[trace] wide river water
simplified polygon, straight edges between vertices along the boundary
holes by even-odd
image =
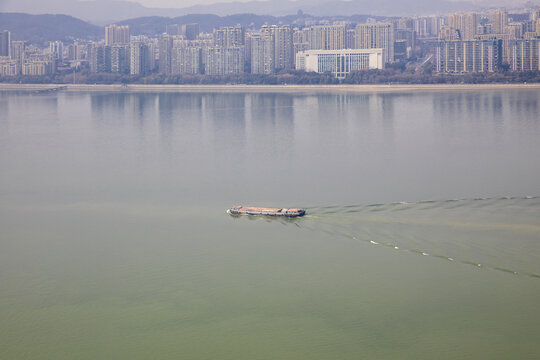
[[[540,91],[516,90],[378,93],[74,92],[0,92],[0,359],[331,359],[540,359]],[[231,217],[224,211],[235,204],[307,208],[307,216],[293,220]]]

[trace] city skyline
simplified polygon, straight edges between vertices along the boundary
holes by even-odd
[[[161,23],[158,33],[146,34],[132,30],[128,24],[111,24],[102,28],[102,36],[91,40],[73,38],[65,43],[59,40],[50,41],[46,46],[12,40],[11,32],[4,30],[0,39],[0,75],[5,77],[53,75],[80,72],[85,75],[112,74],[119,76],[131,75],[136,77],[157,76],[169,77],[183,74],[221,76],[250,74],[267,76],[286,73],[294,75],[303,72],[325,74],[343,80],[357,72],[400,67],[412,74],[417,73],[423,75],[462,74],[540,71],[540,8],[520,13],[501,11],[452,13],[442,16],[408,17],[393,18],[387,17],[355,19],[298,17],[289,24],[267,24],[260,26],[214,26],[212,32],[202,31],[199,23]]]

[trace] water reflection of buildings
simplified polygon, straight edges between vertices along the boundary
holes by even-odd
[[[366,135],[383,125],[388,130],[392,130],[394,118],[394,106],[396,98],[395,94],[350,94],[331,94],[309,95],[297,100],[295,107],[299,124],[302,128],[302,132],[308,131],[314,133],[312,137],[317,138],[322,146],[331,142],[331,138],[346,139],[350,142],[363,141]]]
[[[176,151],[183,152],[187,152],[190,148],[194,148],[198,144],[202,144],[202,114],[201,114],[203,94],[195,93],[160,93],[158,96],[158,108],[159,130],[162,148],[164,149],[165,153],[172,156]]]
[[[517,92],[513,91],[507,93],[509,112],[512,116],[513,119],[520,121],[527,120],[532,125],[538,126],[540,123],[539,110],[540,94],[535,90],[530,91],[524,90]]]
[[[154,119],[157,100],[157,94],[139,93],[99,93],[90,95],[90,103],[93,119],[107,125],[120,124],[125,122],[129,124],[135,121],[139,127],[147,126],[150,119]],[[108,116],[105,114],[114,114],[114,117]]]
[[[489,121],[502,119],[503,111],[503,94],[497,91],[495,92],[466,92],[462,93],[456,92],[448,92],[432,95],[433,110],[440,122],[456,119],[462,119],[464,113],[468,113],[467,117],[476,122],[484,119]]]
[[[21,92],[18,96],[12,96],[8,97],[8,100],[14,108],[18,109],[17,114],[10,113],[10,118],[14,118],[14,116],[21,119],[38,119],[47,122],[48,124],[57,123],[59,116],[58,112],[59,104],[59,97],[64,96],[57,93],[42,93],[34,94],[25,92]]]
[[[247,96],[247,105],[249,109],[248,133],[250,147],[263,150],[268,151],[276,155],[282,152],[290,152],[294,136],[293,94],[258,93]]]
[[[204,94],[203,101],[203,105],[202,110],[204,119],[211,128],[212,137],[219,149],[221,144],[230,143],[240,147],[245,141],[245,125],[246,127],[245,110],[246,104],[245,100],[246,94],[213,93]]]
[[[105,113],[112,110],[113,111],[120,114],[124,113],[126,101],[126,97],[130,95],[123,93],[105,93],[101,94],[90,94],[90,104],[93,115],[98,116],[100,120]]]

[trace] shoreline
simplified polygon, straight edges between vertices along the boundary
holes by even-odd
[[[131,84],[127,85],[115,84],[98,84],[94,85],[82,84],[18,84],[0,83],[0,91],[16,90],[21,91],[59,91],[76,92],[85,91],[108,92],[229,92],[241,93],[250,92],[312,92],[316,93],[333,92],[374,92],[378,93],[387,92],[411,92],[434,91],[503,90],[521,89],[540,90],[540,83],[528,84],[427,84],[365,85],[189,85]]]

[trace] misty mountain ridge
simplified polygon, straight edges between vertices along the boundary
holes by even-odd
[[[0,13],[0,30],[6,29],[10,31],[12,40],[25,40],[31,43],[38,44],[42,44],[46,42],[58,40],[66,42],[76,38],[96,40],[104,37],[104,31],[102,27],[94,25],[79,19],[66,15],[52,15],[48,14],[40,15],[35,15],[20,13]]]
[[[506,6],[524,6],[527,0],[435,0],[410,0],[406,1],[392,0],[302,0],[274,0],[218,3],[209,5],[197,5],[181,8],[150,8],[133,1],[127,1],[89,0],[85,1],[63,0],[1,0],[0,12],[23,12],[33,14],[64,14],[72,16],[101,25],[134,18],[156,16],[177,17],[192,14],[212,14],[222,16],[244,13],[250,13],[260,15],[281,16],[295,14],[300,10],[315,16],[329,16],[359,14],[370,14],[384,16],[406,16],[440,14],[458,11],[476,11],[487,7]]]
[[[3,29],[9,30],[12,34],[12,40],[25,40],[35,44],[42,44],[48,41],[60,40],[66,42],[76,39],[98,40],[104,38],[104,28],[67,15],[34,15],[19,13],[0,13],[0,23]],[[199,23],[201,32],[212,32],[215,27],[240,25],[249,28],[259,28],[265,24],[290,24],[299,19],[308,17],[318,20],[327,20],[336,19],[332,17],[312,17],[308,15],[291,15],[279,17],[267,15],[245,14],[237,14],[226,16],[220,16],[209,14],[191,14],[173,18],[156,16],[135,18],[117,22],[118,25],[129,25],[131,34],[138,35],[156,36],[165,32],[167,24],[176,24]],[[359,23],[364,22],[370,17],[381,21],[385,18],[368,15],[353,15],[340,17],[337,19],[348,20]]]

